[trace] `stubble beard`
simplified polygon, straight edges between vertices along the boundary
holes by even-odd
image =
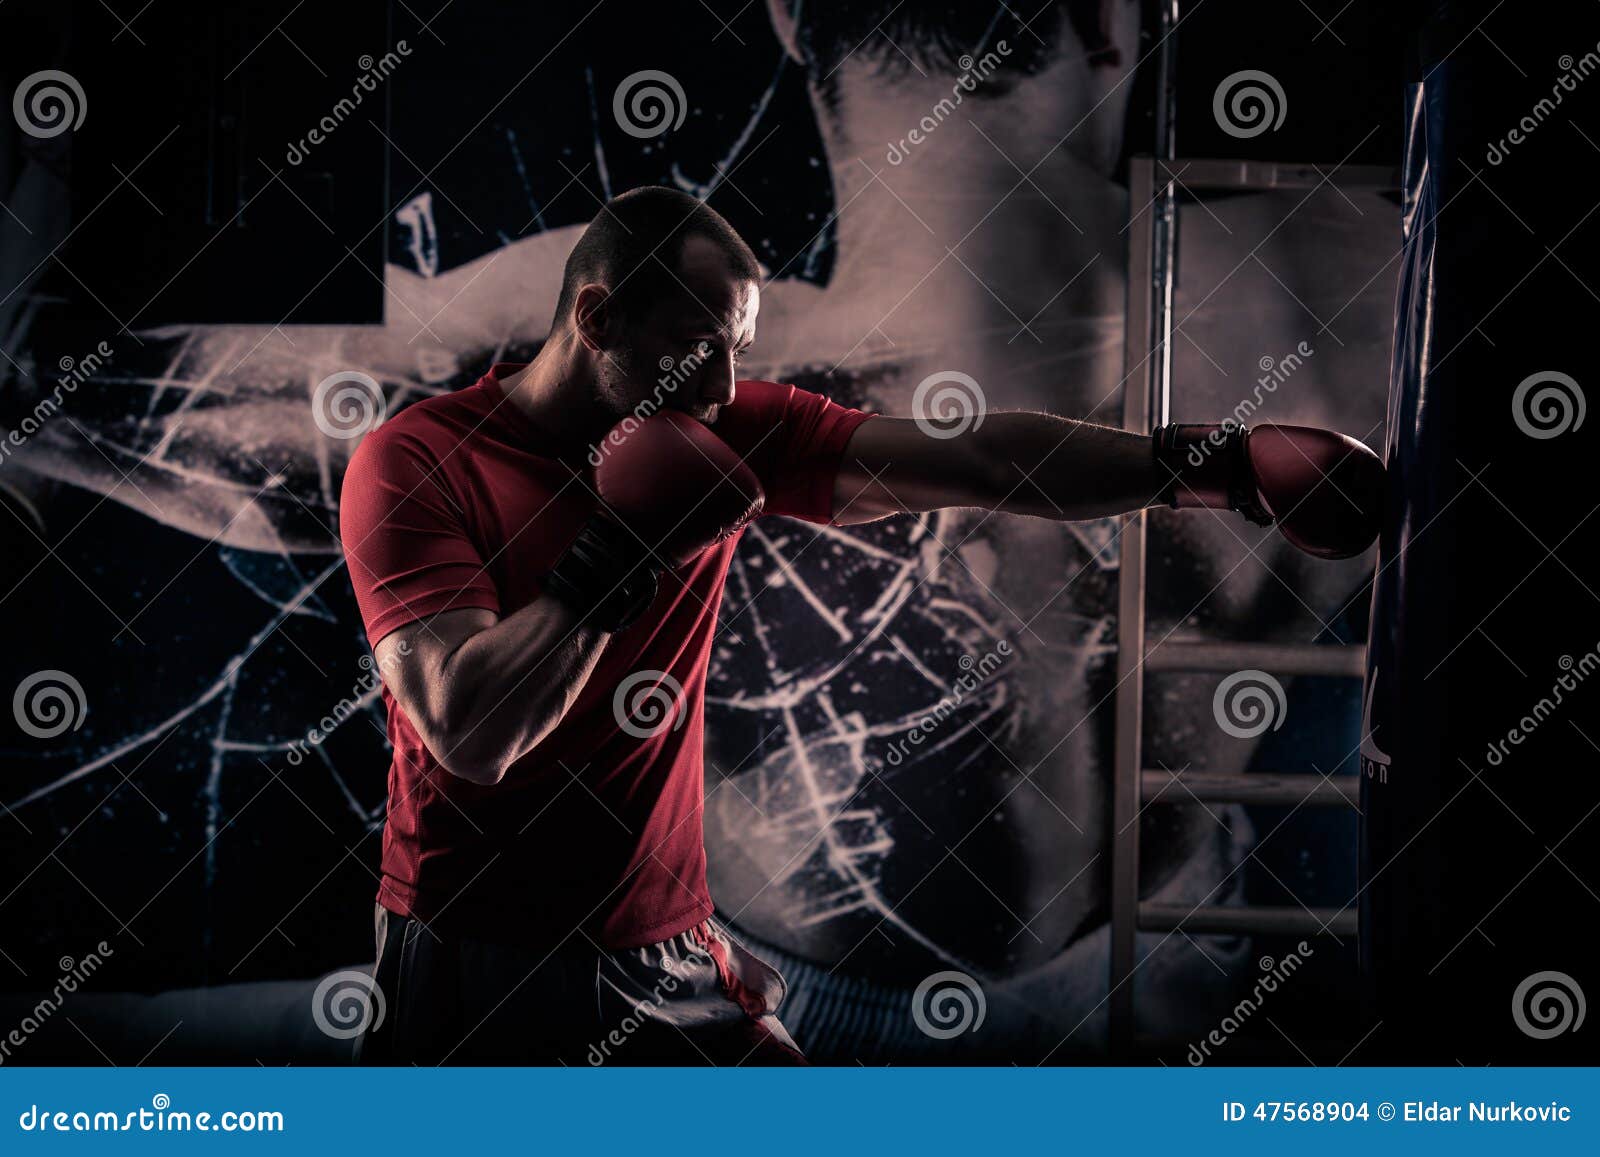
[[[636,408],[630,401],[631,392],[628,385],[632,375],[636,360],[631,349],[619,348],[608,352],[600,361],[596,374],[592,397],[595,405],[614,420],[619,421],[631,414]]]

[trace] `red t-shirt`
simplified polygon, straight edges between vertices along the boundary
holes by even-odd
[[[386,687],[383,692],[392,751],[378,901],[388,909],[481,939],[555,945],[580,929],[606,948],[636,947],[674,936],[711,915],[702,831],[704,687],[725,577],[738,535],[667,576],[645,616],[609,641],[576,702],[552,732],[489,787],[450,774],[434,758]],[[575,455],[552,458],[534,421],[506,400],[499,381],[521,366],[498,363],[472,387],[415,403],[367,435],[353,457],[343,482],[339,523],[347,564],[370,644],[401,626],[448,609],[483,608],[507,617],[534,599],[548,570],[598,505],[586,477],[586,447]],[[828,522],[837,465],[851,432],[870,415],[788,385],[753,380],[737,382],[735,401],[721,408],[713,431],[746,460],[766,491],[764,514]],[[628,703],[660,682],[664,698],[681,686],[676,725],[658,729],[660,716],[629,714]],[[613,705],[619,686],[642,671],[663,672],[671,679],[636,681],[620,712]]]

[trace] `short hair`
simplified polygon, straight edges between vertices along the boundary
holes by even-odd
[[[949,74],[963,73],[962,57],[982,57],[1004,39],[1010,50],[989,81],[973,94],[976,99],[1002,94],[1015,79],[1035,75],[1053,63],[1063,14],[1083,42],[1090,64],[1098,63],[1112,47],[1100,29],[1099,0],[1054,0],[1027,17],[991,0],[865,0],[853,3],[815,3],[804,0],[784,0],[796,18],[796,35],[813,83],[819,83],[830,102],[837,99],[836,74],[839,65],[850,56],[872,65],[879,74],[892,78],[915,68]]]
[[[762,270],[754,253],[729,222],[704,202],[679,190],[659,186],[646,186],[626,192],[608,201],[583,232],[565,264],[562,288],[552,325],[552,333],[571,317],[579,290],[587,283],[605,284],[620,315],[638,318],[644,309],[681,289],[678,273],[685,241],[691,236],[708,238],[723,252],[735,277],[759,281]]]

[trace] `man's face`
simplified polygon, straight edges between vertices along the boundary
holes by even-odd
[[[674,294],[648,307],[638,319],[627,322],[616,344],[601,358],[597,371],[597,389],[604,404],[620,418],[630,413],[678,409],[709,425],[715,422],[719,408],[734,401],[738,356],[753,343],[759,302],[759,283],[735,276],[717,245],[707,238],[692,236],[683,245]]]

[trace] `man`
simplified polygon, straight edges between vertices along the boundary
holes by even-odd
[[[1346,557],[1370,544],[1383,469],[1367,449],[1339,435],[1296,427],[1165,427],[1154,439],[1037,412],[954,418],[873,416],[786,385],[735,379],[738,359],[754,340],[762,271],[740,236],[710,207],[678,191],[646,187],[608,202],[571,252],[549,340],[528,366],[496,365],[473,387],[416,404],[369,434],[350,463],[341,500],[341,536],[370,642],[384,677],[393,759],[376,922],[382,1007],[362,1045],[364,1062],[797,1062],[801,1055],[775,1016],[784,982],[712,919],[702,829],[702,693],[726,571],[743,526],[762,513],[842,525],[955,506],[1063,519],[1103,518],[1160,503],[1239,510],[1319,556]]]

